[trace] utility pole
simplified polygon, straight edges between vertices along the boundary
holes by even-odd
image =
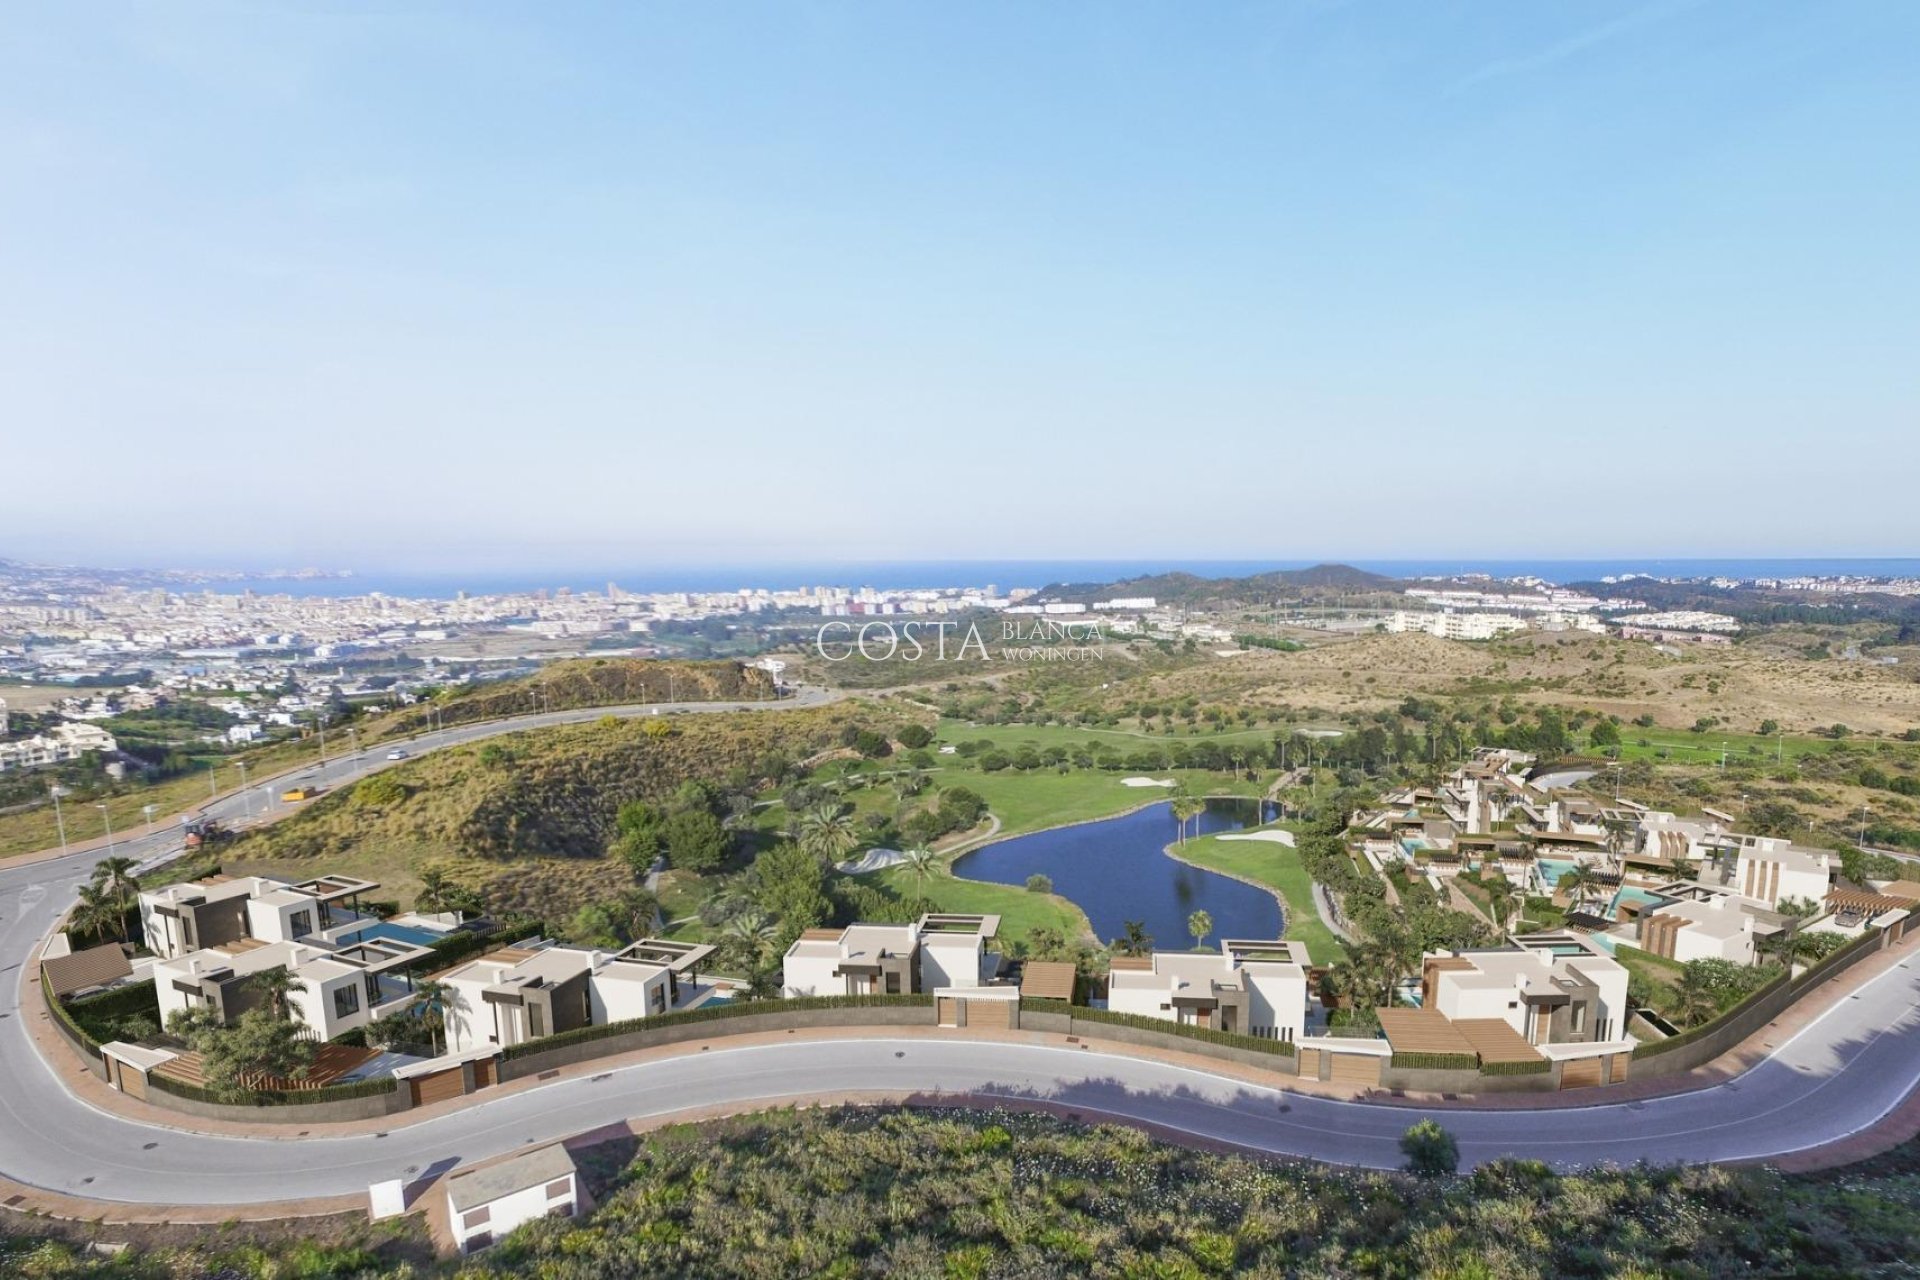
[[[209,762],[209,799],[212,800],[217,796],[217,777],[215,765]]]
[[[1863,803],[1861,825],[1860,844],[1865,846],[1867,838],[1867,819],[1869,808],[1867,804]]]
[[[111,824],[109,806],[105,803],[96,802],[95,807],[102,811],[108,842],[108,848],[107,853],[109,858],[114,857],[114,839]]]
[[[142,812],[146,820],[147,829],[150,836],[153,831],[153,818],[159,806],[149,803],[142,807]]]
[[[252,818],[251,805],[251,793],[248,782],[247,773],[247,764],[240,760],[237,764],[241,777],[241,790],[247,818],[250,823]]]
[[[63,855],[67,850],[68,844],[60,802],[61,797],[69,792],[58,784],[49,784],[49,794],[53,801],[56,812],[56,819]]]

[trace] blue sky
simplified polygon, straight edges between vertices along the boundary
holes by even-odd
[[[1920,476],[1919,5],[1887,2],[1087,4],[162,4],[20,9],[0,54],[0,555],[92,562],[446,567],[952,557],[1916,554],[1912,485]]]

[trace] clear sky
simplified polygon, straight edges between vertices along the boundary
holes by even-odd
[[[118,564],[478,567],[943,557],[1915,554],[1920,544],[1920,5],[1911,0],[1297,3],[332,3],[163,3],[18,5],[0,42],[0,556]]]

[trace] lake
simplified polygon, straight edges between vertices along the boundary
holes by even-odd
[[[1280,937],[1285,921],[1276,897],[1267,890],[1169,858],[1162,850],[1177,839],[1179,828],[1167,801],[1123,816],[1007,838],[960,857],[953,866],[956,876],[1022,887],[1035,872],[1049,877],[1056,893],[1076,903],[1087,915],[1103,943],[1123,935],[1126,920],[1140,920],[1161,949],[1185,950],[1194,944],[1185,924],[1192,911],[1205,909],[1215,922],[1210,945],[1224,938],[1267,939]],[[1256,815],[1253,801],[1211,801],[1197,823],[1201,833],[1239,829],[1252,823]]]

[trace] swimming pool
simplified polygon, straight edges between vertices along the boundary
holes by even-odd
[[[424,929],[381,921],[363,927],[341,936],[337,941],[346,945],[382,939],[427,947],[446,935]]]
[[[1576,861],[1571,859],[1557,859],[1539,858],[1536,864],[1541,881],[1550,890],[1557,886],[1559,879],[1567,872],[1577,865]]]
[[[1669,901],[1665,896],[1639,887],[1625,886],[1617,890],[1610,903],[1608,911],[1609,918],[1618,919],[1620,906],[1624,901],[1642,907],[1656,903],[1661,903]]]

